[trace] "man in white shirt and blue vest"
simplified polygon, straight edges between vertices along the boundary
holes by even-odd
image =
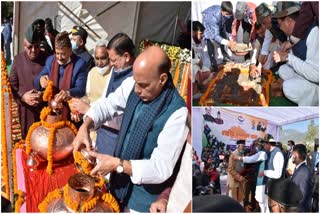
[[[170,72],[170,60],[163,50],[159,47],[154,46],[148,48],[138,56],[133,65],[133,76],[126,79],[115,92],[110,94],[107,98],[99,100],[92,105],[85,116],[83,125],[80,128],[78,134],[74,140],[74,152],[78,151],[81,145],[84,144],[87,150],[91,150],[91,142],[89,136],[89,130],[101,126],[105,121],[110,120],[115,116],[124,114],[116,150],[113,157],[109,155],[105,155],[90,151],[90,155],[97,158],[98,162],[94,169],[92,170],[91,175],[97,174],[105,175],[112,171],[110,186],[112,192],[120,203],[122,211],[125,207],[127,211],[149,212],[150,204],[156,200],[158,196],[164,189],[173,184],[174,178],[177,172],[178,165],[177,163],[187,136],[189,130],[186,124],[188,111],[183,100],[177,91],[173,84]]]

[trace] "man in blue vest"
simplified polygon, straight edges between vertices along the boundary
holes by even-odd
[[[277,146],[276,148],[276,143],[272,138],[264,143],[264,149],[269,153],[268,155],[268,159],[266,163],[265,170],[261,171],[259,171],[258,177],[263,177],[263,176],[267,177],[266,188],[268,193],[268,188],[270,188],[270,184],[272,180],[276,180],[281,178],[284,177],[284,157],[282,152]],[[272,206],[275,202],[269,197],[269,207],[273,207]]]
[[[287,63],[279,68],[279,75],[284,80],[283,85],[283,91],[286,97],[300,106],[318,106],[319,100],[319,57],[319,29],[315,22],[314,24],[310,26],[304,39],[302,39],[294,46],[290,52],[283,51],[275,52],[274,55],[274,60],[277,62],[285,62]],[[288,37],[291,36],[297,19],[299,16],[299,11],[300,7],[294,2],[278,2],[278,11],[275,15],[278,21],[280,28]]]
[[[298,208],[298,212],[311,212],[312,188],[313,190],[312,175],[311,171],[309,168],[306,163],[307,151],[306,146],[302,144],[299,144],[294,146],[292,154],[293,158],[293,162],[297,165],[291,179],[297,186],[299,186],[300,190],[302,194],[302,199],[299,204]]]
[[[160,47],[153,46],[148,48],[139,55],[135,61],[133,67],[133,77],[126,78],[115,92],[110,94],[107,98],[99,100],[92,105],[84,117],[84,122],[73,142],[75,153],[84,144],[90,155],[98,159],[97,164],[90,174],[93,175],[97,174],[104,175],[112,172],[110,186],[112,192],[121,204],[122,209],[125,208],[129,211],[148,212],[152,202],[154,202],[162,191],[173,184],[177,170],[177,161],[180,155],[188,133],[187,118],[188,111],[183,100],[173,84],[172,77],[169,71],[171,66],[170,59]],[[113,157],[109,155],[105,155],[90,151],[91,143],[89,136],[89,130],[98,127],[115,116],[124,114],[120,130],[116,149]],[[109,52],[110,61],[112,57]]]
[[[134,55],[135,49],[133,42],[129,36],[123,33],[118,33],[110,40],[106,48],[108,52],[109,60],[112,67],[111,76],[106,82],[102,94],[102,99],[107,97],[118,88],[125,79],[132,76],[132,66],[135,59]],[[96,150],[100,153],[104,154],[113,155],[115,150],[122,119],[122,116],[115,116],[112,121],[108,121],[100,127],[97,131],[96,146]],[[90,107],[89,104],[79,99],[73,99],[72,105],[71,107],[73,111],[77,111],[82,114],[86,113]]]

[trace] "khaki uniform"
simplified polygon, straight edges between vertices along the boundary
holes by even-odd
[[[233,157],[235,156],[239,156],[239,153],[237,149],[233,154],[230,155],[229,159],[228,170],[227,168],[228,174],[227,180],[228,192],[228,196],[230,191],[231,191],[231,197],[236,200],[240,203],[242,203],[244,198],[244,193],[245,179],[244,181],[240,181],[244,179],[244,177],[239,174],[244,168],[243,166],[243,162],[239,160],[234,160]]]

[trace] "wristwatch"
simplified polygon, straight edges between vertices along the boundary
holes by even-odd
[[[117,165],[116,172],[119,174],[123,173],[124,170],[123,165],[123,161],[121,158],[118,167]]]

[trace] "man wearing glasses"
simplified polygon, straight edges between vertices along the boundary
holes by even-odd
[[[30,26],[25,33],[24,44],[24,51],[15,56],[14,59],[10,74],[10,80],[13,96],[18,105],[19,111],[19,116],[22,133],[23,140],[26,136],[26,135],[29,128],[34,122],[39,120],[40,111],[42,107],[41,104],[41,92],[34,89],[33,83],[34,79],[40,72],[45,64],[45,62],[47,55],[40,51],[40,37],[37,31],[33,30],[32,26]]]

